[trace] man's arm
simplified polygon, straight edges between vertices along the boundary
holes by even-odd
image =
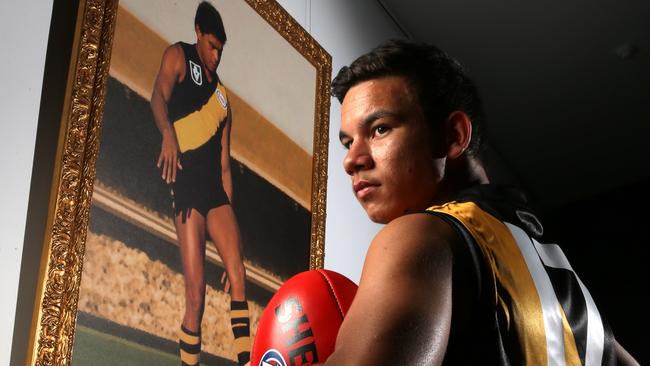
[[[230,202],[232,203],[232,195],[233,191],[232,182],[230,162],[230,135],[232,123],[232,115],[230,105],[228,105],[228,112],[227,119],[223,122],[226,123],[222,136],[222,142],[221,163],[223,187],[226,194]]]
[[[440,218],[426,214],[413,214],[398,218],[383,228],[372,242],[365,261],[359,288],[352,305],[339,331],[335,350],[324,365],[372,365],[385,364],[408,365],[440,365],[443,360],[450,332],[452,304],[452,242],[460,239],[450,226]]]
[[[174,87],[181,77],[184,71],[184,56],[180,45],[176,44],[169,47],[164,51],[160,69],[156,78],[151,99],[150,104],[156,124],[162,136],[162,142],[161,151],[157,162],[157,166],[162,169],[162,179],[169,183],[175,181],[177,168],[182,169],[178,156],[179,147],[174,129],[169,119],[167,106]]]

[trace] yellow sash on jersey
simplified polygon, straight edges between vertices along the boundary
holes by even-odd
[[[222,84],[218,83],[217,87],[206,103],[196,111],[174,122],[174,126],[180,149],[183,152],[197,148],[206,143],[209,139],[215,135],[220,125],[224,122],[227,117],[228,111],[228,104],[226,90]]]
[[[526,365],[547,365],[547,347],[545,329],[541,302],[533,279],[523,256],[511,233],[504,223],[481,209],[474,202],[452,202],[443,205],[430,207],[429,211],[445,213],[457,219],[472,235],[490,266],[493,277],[491,281],[493,285],[492,292],[494,304],[502,309],[506,318],[506,324],[502,325],[510,332],[516,331],[521,345],[521,352]],[[577,351],[574,337],[563,310],[562,312],[563,333],[565,352],[565,361],[567,365],[579,365],[580,361]]]

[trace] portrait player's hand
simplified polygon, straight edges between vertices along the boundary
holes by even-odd
[[[179,154],[179,145],[173,130],[169,130],[164,133],[163,134],[161,150],[158,160],[157,165],[158,168],[162,168],[162,179],[169,183],[175,182],[177,169],[182,169]]]

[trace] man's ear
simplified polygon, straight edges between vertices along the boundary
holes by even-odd
[[[198,24],[196,25],[195,26],[195,30],[197,38],[197,42],[199,40],[202,35],[202,33],[200,29]]]
[[[466,150],[471,142],[472,128],[470,117],[464,111],[453,111],[448,117],[446,122],[447,152],[447,157],[451,159],[455,159],[461,156]]]

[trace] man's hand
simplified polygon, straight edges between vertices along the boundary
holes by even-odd
[[[167,184],[175,182],[177,168],[182,170],[182,166],[178,155],[179,151],[179,146],[175,134],[175,132],[171,129],[164,131],[163,136],[161,150],[157,164],[158,169],[162,167],[162,179],[165,180]]]

